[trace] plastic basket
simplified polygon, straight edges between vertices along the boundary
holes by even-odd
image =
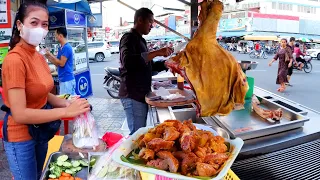
[[[163,176],[156,175],[143,172],[140,172],[141,178],[143,180],[172,180],[171,178],[167,178]],[[230,169],[229,170],[227,174],[224,178],[223,180],[240,180],[236,174]]]
[[[240,180],[236,174],[230,169],[229,170],[227,174],[224,178],[224,180]]]

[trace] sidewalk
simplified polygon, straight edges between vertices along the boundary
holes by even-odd
[[[93,106],[93,110],[92,112],[97,122],[98,132],[101,137],[105,132],[115,132],[120,133],[124,135],[128,135],[129,134],[129,130],[125,122],[125,114],[122,106],[120,100],[113,99],[93,98],[89,98],[89,103]],[[0,174],[1,180],[11,180],[11,174],[8,165],[5,153],[2,146],[2,142],[0,139]],[[0,112],[0,116],[3,120],[4,113]],[[62,131],[60,132],[64,132],[62,126]],[[68,131],[72,133],[71,129]],[[0,100],[1,102],[0,103],[2,104],[2,100]]]

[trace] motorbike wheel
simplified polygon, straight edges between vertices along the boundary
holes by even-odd
[[[254,53],[253,51],[249,53],[249,57],[253,59],[255,58],[255,51]]]
[[[312,70],[312,64],[309,62],[305,62],[303,69],[304,69],[305,73],[310,73]]]
[[[268,57],[266,53],[263,53],[262,56],[264,59],[267,59]]]
[[[117,80],[113,78],[111,78],[106,82],[106,86],[112,89],[114,89],[114,91],[107,90],[108,94],[113,98],[115,99],[119,99],[119,95],[120,81]]]

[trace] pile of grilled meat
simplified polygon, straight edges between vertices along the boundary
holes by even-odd
[[[215,136],[210,132],[196,129],[191,120],[184,121],[183,123],[177,120],[168,120],[151,129],[145,134],[140,136],[136,142],[140,150],[139,153],[139,158],[144,160],[148,166],[150,166],[175,173],[181,173],[182,175],[193,176],[211,177],[217,174],[226,160],[229,158],[229,151],[224,139],[220,136]]]

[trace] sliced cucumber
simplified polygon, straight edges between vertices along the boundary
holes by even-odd
[[[59,166],[63,166],[63,163],[65,163],[61,161],[57,161],[57,165]]]
[[[60,160],[60,162],[64,162],[68,160],[68,156],[66,155],[62,155],[57,158],[58,163]]]
[[[76,173],[71,170],[72,169],[67,169],[66,168],[65,173],[72,174]]]
[[[81,160],[79,161],[82,166],[88,166],[89,165],[88,162],[84,161],[85,160]]]
[[[80,162],[78,161],[73,161],[72,164],[73,167],[76,167],[80,166]]]
[[[76,173],[77,171],[78,170],[74,167],[75,168],[71,168],[70,170]]]
[[[81,171],[82,169],[83,168],[79,166],[79,167],[74,168],[78,171]]]
[[[68,168],[73,166],[72,165],[70,162],[69,162],[63,162],[63,166]]]
[[[56,175],[52,174],[51,175],[50,173],[49,178],[56,179],[58,177]]]

